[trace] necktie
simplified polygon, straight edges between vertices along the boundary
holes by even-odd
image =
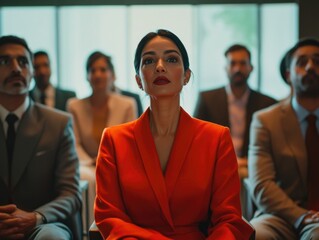
[[[7,138],[6,137],[7,153],[8,157],[9,175],[9,181],[10,183],[11,175],[11,171],[12,159],[14,150],[15,136],[15,129],[14,125],[18,118],[15,114],[9,113],[6,118],[6,122],[8,123]]]
[[[45,105],[46,94],[43,92],[41,92],[40,97],[40,102]]]
[[[319,169],[319,135],[316,126],[316,116],[312,114],[307,116],[308,126],[306,133],[306,146],[308,158],[308,180],[307,178],[308,186],[308,210],[314,210],[319,211],[319,187],[318,189],[319,177],[318,171]]]

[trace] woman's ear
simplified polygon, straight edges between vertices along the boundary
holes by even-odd
[[[184,76],[185,74],[184,81],[184,85],[187,85],[190,79],[191,73],[191,71],[192,70],[188,69],[186,70]]]
[[[135,76],[136,82],[139,88],[143,91],[143,87],[142,82],[139,75],[136,74]]]

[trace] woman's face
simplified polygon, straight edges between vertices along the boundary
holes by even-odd
[[[190,73],[189,69],[185,71],[181,54],[175,43],[168,38],[157,36],[147,43],[144,48],[141,55],[140,70],[139,75],[136,75],[136,80],[139,86],[143,88],[147,94],[148,94],[152,97],[166,97],[179,95],[183,86],[189,81]]]
[[[103,58],[98,58],[97,60],[93,62],[89,70],[87,77],[90,84],[93,90],[93,92],[96,91],[110,91],[113,84],[114,79],[114,75],[112,71],[110,69],[105,59]]]

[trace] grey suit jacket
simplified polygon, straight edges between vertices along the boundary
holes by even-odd
[[[11,189],[8,185],[8,162],[6,148],[5,137],[2,122],[0,122],[0,205],[12,203],[16,204],[18,208],[28,211],[32,211],[36,210],[44,215],[48,222],[65,222],[74,213],[80,209],[81,203],[81,198],[79,190],[79,165],[77,156],[75,150],[74,138],[72,130],[71,118],[68,114],[37,104],[31,101],[30,105],[21,118],[16,134],[16,139],[12,163],[11,184]]]
[[[296,115],[289,100],[287,100],[267,109],[257,112],[254,116],[251,125],[251,129],[248,162],[250,191],[258,208],[257,215],[264,213],[273,214],[282,218],[292,224],[303,214],[308,211],[305,208],[307,197],[307,186],[306,182],[307,176],[307,155],[304,141]]]
[[[76,96],[75,92],[67,90],[64,90],[59,88],[55,88],[55,108],[64,111],[66,111],[66,107],[67,101],[71,98],[77,97]],[[34,89],[33,89],[29,92],[29,96],[35,101],[36,101],[34,94]]]
[[[219,124],[225,126],[230,127],[227,94],[224,86],[220,88],[200,93],[196,108],[195,107],[194,117],[207,121]],[[251,89],[246,108],[246,121],[245,134],[242,149],[242,154],[238,157],[246,157],[248,153],[249,135],[249,129],[253,113],[259,110],[267,107],[277,102],[276,100]]]

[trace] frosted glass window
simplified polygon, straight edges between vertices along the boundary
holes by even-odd
[[[189,113],[193,113],[199,91],[220,87],[228,83],[227,76],[225,70],[226,61],[224,53],[229,46],[236,43],[244,44],[250,49],[254,68],[249,80],[249,84],[252,88],[279,99],[286,97],[290,90],[281,79],[279,72],[279,63],[283,55],[298,40],[298,5],[294,3],[283,4],[221,4],[199,5],[150,5],[116,6],[83,6],[61,7],[1,7],[1,18],[0,29],[2,35],[13,34],[25,38],[33,51],[42,49],[48,51],[52,62],[52,82],[66,89],[75,89],[79,98],[86,97],[92,93],[86,77],[85,63],[89,54],[96,50],[104,52],[112,57],[117,77],[116,84],[120,87],[140,94],[144,107],[148,106],[149,98],[136,86],[133,62],[135,50],[139,41],[146,33],[162,28],[169,29],[178,35],[188,50],[190,61],[190,66],[193,73],[190,83],[184,88],[181,99],[181,104]],[[260,29],[258,24],[260,19]]]
[[[261,10],[262,24],[261,32],[262,37],[261,62],[262,69],[261,70],[261,88],[263,92],[266,92],[270,95],[278,99],[285,98],[290,93],[290,88],[285,84],[280,75],[279,66],[281,60],[284,55],[298,40],[298,11],[297,4],[270,4],[268,5],[263,5]]]
[[[62,86],[66,88],[74,88],[80,98],[85,97],[91,94],[91,89],[87,81],[85,65],[88,57],[92,52],[98,50],[104,52],[112,57],[117,78],[116,85],[126,87],[128,79],[127,70],[128,63],[127,59],[128,55],[127,43],[128,39],[126,7],[114,6],[100,6],[90,7],[86,6],[84,7],[64,7],[60,9],[60,57],[61,55],[60,63],[62,82]]]
[[[2,18],[1,25],[1,35],[15,35],[24,38],[27,42],[32,51],[43,50],[47,51],[51,58],[52,72],[51,82],[54,84],[57,84],[57,70],[58,72],[57,65],[56,47],[55,8],[53,7],[3,7],[1,13]]]
[[[257,5],[242,4],[240,5],[226,5],[200,5],[198,15],[199,16],[198,33],[199,37],[198,42],[198,51],[200,90],[206,90],[222,86],[228,83],[227,75],[225,70],[226,60],[224,53],[228,47],[234,44],[244,44],[251,52],[252,63],[256,68],[258,56],[257,47]],[[257,84],[257,67],[251,74],[249,80],[249,84],[252,88],[256,88]]]

